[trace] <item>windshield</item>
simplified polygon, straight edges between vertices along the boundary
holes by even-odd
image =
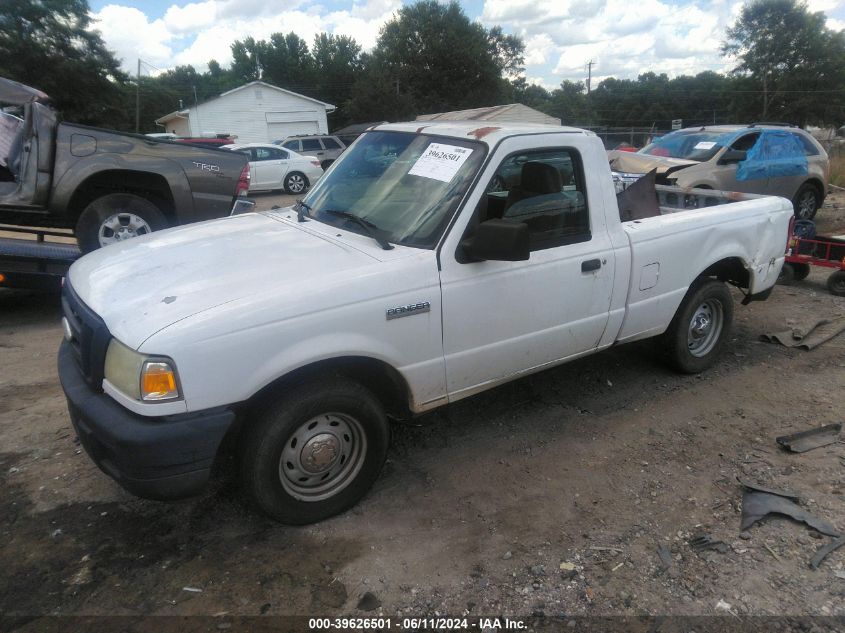
[[[477,172],[485,155],[484,144],[461,139],[388,131],[367,132],[344,152],[328,174],[321,179],[304,200],[304,206],[309,216],[317,220],[363,234],[368,233],[360,224],[343,215],[352,214],[367,222],[368,226],[388,242],[423,248],[434,248],[456,208]]]
[[[730,136],[723,132],[689,131],[684,130],[670,133],[657,139],[642,149],[639,153],[660,157],[669,157],[703,162],[709,160],[721,149],[726,138]]]

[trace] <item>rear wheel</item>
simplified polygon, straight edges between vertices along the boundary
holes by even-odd
[[[285,524],[306,524],[324,519],[348,509],[364,496],[377,478],[386,458],[389,441],[389,425],[382,406],[372,393],[358,383],[343,379],[328,379],[299,386],[290,393],[267,405],[257,413],[254,425],[246,431],[240,450],[241,480],[250,497],[266,514]]]
[[[284,187],[286,192],[291,195],[296,195],[304,192],[309,186],[307,179],[302,173],[294,172],[287,175],[284,181]]]
[[[809,183],[805,183],[800,187],[793,200],[794,213],[797,218],[804,220],[811,220],[815,215],[822,202],[822,198],[817,188],[813,185]]]
[[[827,283],[827,287],[830,293],[836,296],[845,296],[845,270],[837,270],[828,277]]]
[[[721,352],[731,327],[733,316],[733,299],[728,289],[723,282],[708,278],[702,278],[693,283],[675,315],[669,327],[662,337],[663,348],[668,362],[678,370],[685,373],[699,373],[713,365]]]
[[[321,168],[324,170],[328,169],[328,168],[334,161],[334,159],[326,159],[328,160],[323,160],[321,163]]]
[[[795,280],[800,281],[806,279],[809,275],[811,271],[811,268],[809,264],[801,263],[796,263],[791,265],[793,266],[795,271]]]
[[[81,251],[86,253],[107,245],[153,232],[168,227],[167,219],[158,207],[151,201],[138,195],[126,193],[111,193],[95,199],[84,209],[77,222],[75,233]]]

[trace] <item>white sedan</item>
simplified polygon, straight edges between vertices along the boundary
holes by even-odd
[[[321,177],[323,173],[319,160],[312,156],[304,156],[272,144],[249,143],[223,145],[221,148],[244,153],[249,157],[250,175],[249,192],[278,190],[283,189],[289,194],[294,195],[303,193]]]

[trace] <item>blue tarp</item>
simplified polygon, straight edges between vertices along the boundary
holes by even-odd
[[[804,149],[799,139],[793,134],[786,131],[765,129],[761,131],[760,137],[752,148],[748,150],[746,159],[738,163],[736,177],[738,181],[743,181],[792,176],[806,175],[808,171],[808,164]]]

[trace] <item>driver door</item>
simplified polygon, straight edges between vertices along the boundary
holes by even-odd
[[[278,148],[262,147],[252,147],[251,151],[253,155],[254,166],[253,177],[254,189],[267,190],[282,188],[285,176],[288,170],[287,152]]]
[[[741,160],[742,165],[736,162],[721,165],[721,158],[717,158],[712,170],[712,175],[719,189],[726,191],[733,191],[751,193],[765,193],[768,182],[767,170],[765,164],[750,164]],[[760,139],[760,132],[756,131],[744,135],[736,139],[726,151],[737,150],[748,153],[756,146]]]

